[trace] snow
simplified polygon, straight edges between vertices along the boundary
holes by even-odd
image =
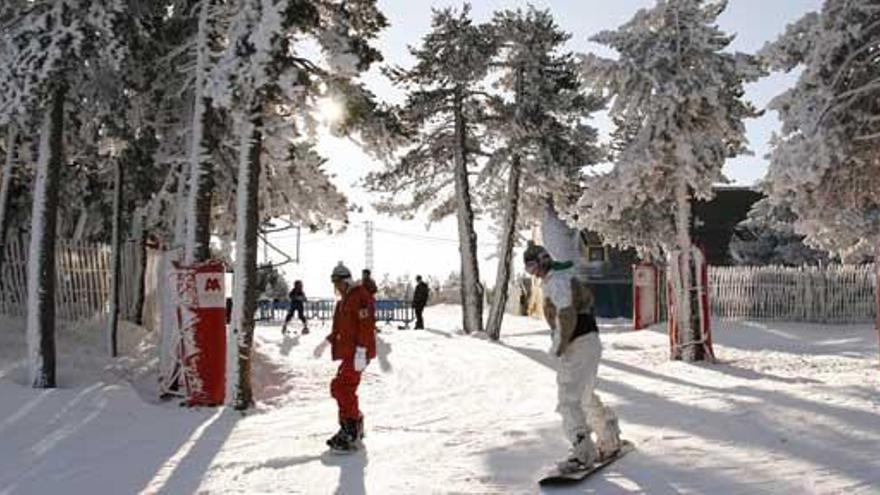
[[[543,321],[507,315],[500,343],[463,335],[458,306],[427,307],[427,331],[383,327],[379,337],[379,358],[367,370],[359,393],[367,427],[366,454],[328,455],[323,441],[335,431],[335,404],[329,396],[329,382],[337,367],[326,357],[317,361],[310,353],[329,328],[316,326],[310,335],[283,338],[277,325],[256,328],[254,374],[258,411],[243,417],[229,409],[187,409],[155,401],[155,338],[128,324],[120,329],[120,359],[104,357],[100,321],[78,329],[59,329],[59,390],[38,390],[27,388],[24,329],[20,321],[0,321],[0,472],[0,493],[391,493],[536,493],[539,473],[562,455],[566,448],[555,409],[554,359],[547,355],[548,331]],[[585,483],[546,493],[876,493],[880,486],[880,403],[876,332],[868,325],[841,326],[714,321],[715,350],[722,363],[693,365],[668,361],[668,341],[662,325],[635,333],[627,320],[600,321],[605,348],[597,390],[620,417],[624,437],[636,443],[637,450]]]

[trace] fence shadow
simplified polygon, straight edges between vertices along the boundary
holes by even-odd
[[[131,389],[114,384],[96,383],[86,387],[37,391],[0,382],[5,397],[0,403],[0,417],[5,418],[0,427],[4,452],[8,454],[0,465],[0,493],[131,493],[148,488],[175,488],[170,493],[191,493],[196,489],[208,466],[234,426],[237,417],[217,418],[218,412],[211,410],[185,410],[142,403]]]
[[[745,351],[772,351],[815,356],[845,356],[871,358],[877,356],[877,334],[870,325],[836,325],[783,322],[740,321],[715,319],[712,324],[713,340],[720,345],[731,347]]]

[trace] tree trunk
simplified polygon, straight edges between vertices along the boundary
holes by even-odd
[[[249,123],[241,131],[240,156],[237,190],[236,235],[236,255],[234,269],[235,278],[233,294],[233,313],[230,340],[231,351],[237,354],[235,359],[230,364],[232,368],[230,379],[234,381],[233,404],[236,410],[245,410],[253,405],[253,395],[251,385],[251,361],[253,337],[255,325],[254,319],[257,303],[257,290],[256,292],[259,213],[258,194],[259,190],[261,142],[261,120],[259,116],[260,108],[252,110]]]
[[[210,256],[210,220],[213,185],[212,168],[210,162],[211,147],[206,138],[211,133],[212,119],[212,100],[204,95],[205,75],[209,68],[210,11],[215,2],[206,0],[202,2],[199,20],[196,46],[197,54],[196,64],[194,106],[191,129],[191,137],[189,153],[190,172],[186,216],[185,260],[187,264],[207,260]]]
[[[454,182],[457,201],[457,214],[461,261],[461,294],[463,313],[463,329],[465,333],[478,332],[482,330],[483,287],[480,281],[477,253],[477,237],[474,228],[474,216],[470,192],[466,152],[466,125],[463,113],[463,90],[459,87],[455,89],[454,117],[455,123]]]
[[[6,159],[0,182],[0,275],[2,271],[6,248],[6,240],[9,222],[8,214],[9,198],[9,192],[11,185],[11,180],[17,157],[18,138],[17,129],[14,124],[9,124],[7,128]],[[0,276],[0,288],[4,282],[2,276]]]
[[[135,244],[137,265],[136,269],[134,291],[135,291],[132,312],[129,316],[130,320],[137,325],[143,325],[144,321],[145,288],[147,263],[147,255],[144,224],[144,219],[145,213],[142,209],[138,209],[135,213],[132,231],[132,235]]]
[[[112,358],[118,355],[117,341],[119,312],[120,290],[122,237],[121,231],[123,166],[119,157],[113,157],[114,165],[114,187],[112,229],[111,289],[107,333],[107,340],[108,352]]]
[[[694,296],[698,296],[693,289],[695,285],[693,261],[691,254],[690,220],[691,214],[688,187],[686,180],[682,178],[677,185],[676,190],[677,207],[676,214],[677,243],[680,251],[679,267],[673,267],[682,273],[680,292],[675,296],[678,303],[676,318],[678,326],[678,340],[672,356],[673,359],[682,359],[688,362],[700,361],[705,359],[705,355],[699,323],[699,314],[695,314],[693,309],[699,306],[694,304]]]
[[[495,289],[486,327],[486,331],[492,340],[499,340],[501,328],[507,302],[513,251],[515,240],[520,191],[521,164],[520,157],[517,153],[512,159],[507,191],[507,202],[501,239]]]
[[[39,159],[37,165],[34,189],[28,265],[28,301],[26,321],[30,371],[30,380],[34,388],[54,388],[56,384],[55,367],[55,293],[56,278],[55,250],[59,178],[63,155],[63,127],[65,87],[61,86],[54,89],[41,127]]]

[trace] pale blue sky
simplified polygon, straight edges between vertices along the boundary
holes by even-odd
[[[338,183],[358,205],[367,207],[365,213],[352,215],[352,229],[339,236],[303,235],[303,264],[287,268],[289,277],[305,279],[307,291],[315,295],[329,295],[329,273],[336,261],[342,260],[358,273],[364,264],[364,232],[360,227],[365,219],[372,219],[376,227],[374,272],[380,279],[383,273],[395,275],[435,274],[444,277],[451,271],[458,270],[457,234],[453,218],[435,225],[427,232],[423,220],[407,222],[376,215],[368,205],[374,199],[354,185],[366,172],[379,167],[349,141],[327,138],[320,143],[320,149],[330,160],[329,169],[338,175]],[[606,29],[612,29],[629,20],[638,9],[654,5],[654,0],[547,0],[530,2],[513,0],[480,0],[472,2],[474,17],[478,22],[488,20],[496,10],[534,5],[539,8],[549,8],[562,29],[572,34],[568,49],[581,52],[590,51],[606,56],[612,55],[602,47],[588,41],[589,36]],[[753,53],[783,31],[786,25],[807,12],[820,9],[821,0],[730,0],[728,7],[719,20],[721,29],[737,35],[731,49]],[[456,1],[380,0],[379,5],[392,24],[380,37],[379,44],[387,64],[410,66],[412,61],[406,46],[417,44],[430,27],[431,8],[462,5]],[[763,117],[747,122],[748,137],[755,155],[731,160],[725,167],[725,172],[735,183],[749,185],[762,178],[766,170],[767,143],[778,124],[775,113],[767,113]],[[794,82],[794,75],[775,74],[747,87],[747,97],[760,107]],[[479,224],[481,278],[494,281],[495,260],[485,260],[494,252],[495,240],[488,224]],[[401,95],[374,69],[365,79],[379,98],[397,102]],[[290,252],[294,251],[293,237],[288,235],[273,239]],[[599,115],[594,123],[601,131],[607,132],[607,120]]]

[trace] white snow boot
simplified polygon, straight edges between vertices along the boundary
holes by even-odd
[[[621,447],[620,430],[617,417],[613,413],[606,415],[602,428],[597,429],[597,460],[601,462],[611,458],[617,454]]]
[[[596,449],[589,433],[579,433],[573,442],[567,458],[563,461],[557,463],[558,470],[562,473],[569,473],[590,468],[594,463],[596,459]]]

